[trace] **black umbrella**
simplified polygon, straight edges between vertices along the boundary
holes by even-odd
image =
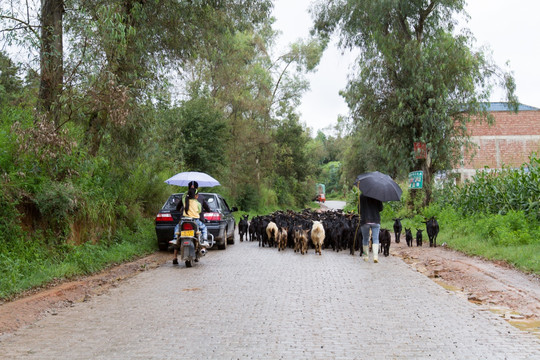
[[[399,201],[402,193],[402,191],[398,184],[388,175],[375,171],[358,175],[354,183],[362,192],[364,195],[384,202],[389,201]]]

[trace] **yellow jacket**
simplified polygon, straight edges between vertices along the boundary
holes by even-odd
[[[185,207],[184,208],[183,217],[199,218],[200,214],[202,210],[202,206],[200,202],[196,199],[190,199],[189,202],[189,210],[186,214]]]

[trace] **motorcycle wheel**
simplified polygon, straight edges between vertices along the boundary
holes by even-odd
[[[192,261],[190,260],[186,260],[185,263],[186,267],[188,268],[192,267]]]

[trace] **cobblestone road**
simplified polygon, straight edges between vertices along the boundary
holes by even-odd
[[[311,249],[308,255],[301,256],[290,249],[280,253],[275,249],[259,248],[257,243],[240,243],[224,251],[212,251],[191,269],[168,263],[157,269],[141,273],[108,293],[59,311],[14,334],[0,338],[0,359],[491,359],[540,359],[540,339],[514,328],[499,317],[441,287],[397,258],[382,258],[379,264],[364,263],[358,255],[353,257],[344,252],[337,253],[327,250],[319,257]]]

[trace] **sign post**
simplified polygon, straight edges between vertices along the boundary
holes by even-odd
[[[427,157],[427,147],[426,143],[420,142],[414,142],[414,148],[415,158],[418,159],[426,159]]]
[[[409,173],[409,189],[422,189],[423,185],[423,171],[415,171]]]

